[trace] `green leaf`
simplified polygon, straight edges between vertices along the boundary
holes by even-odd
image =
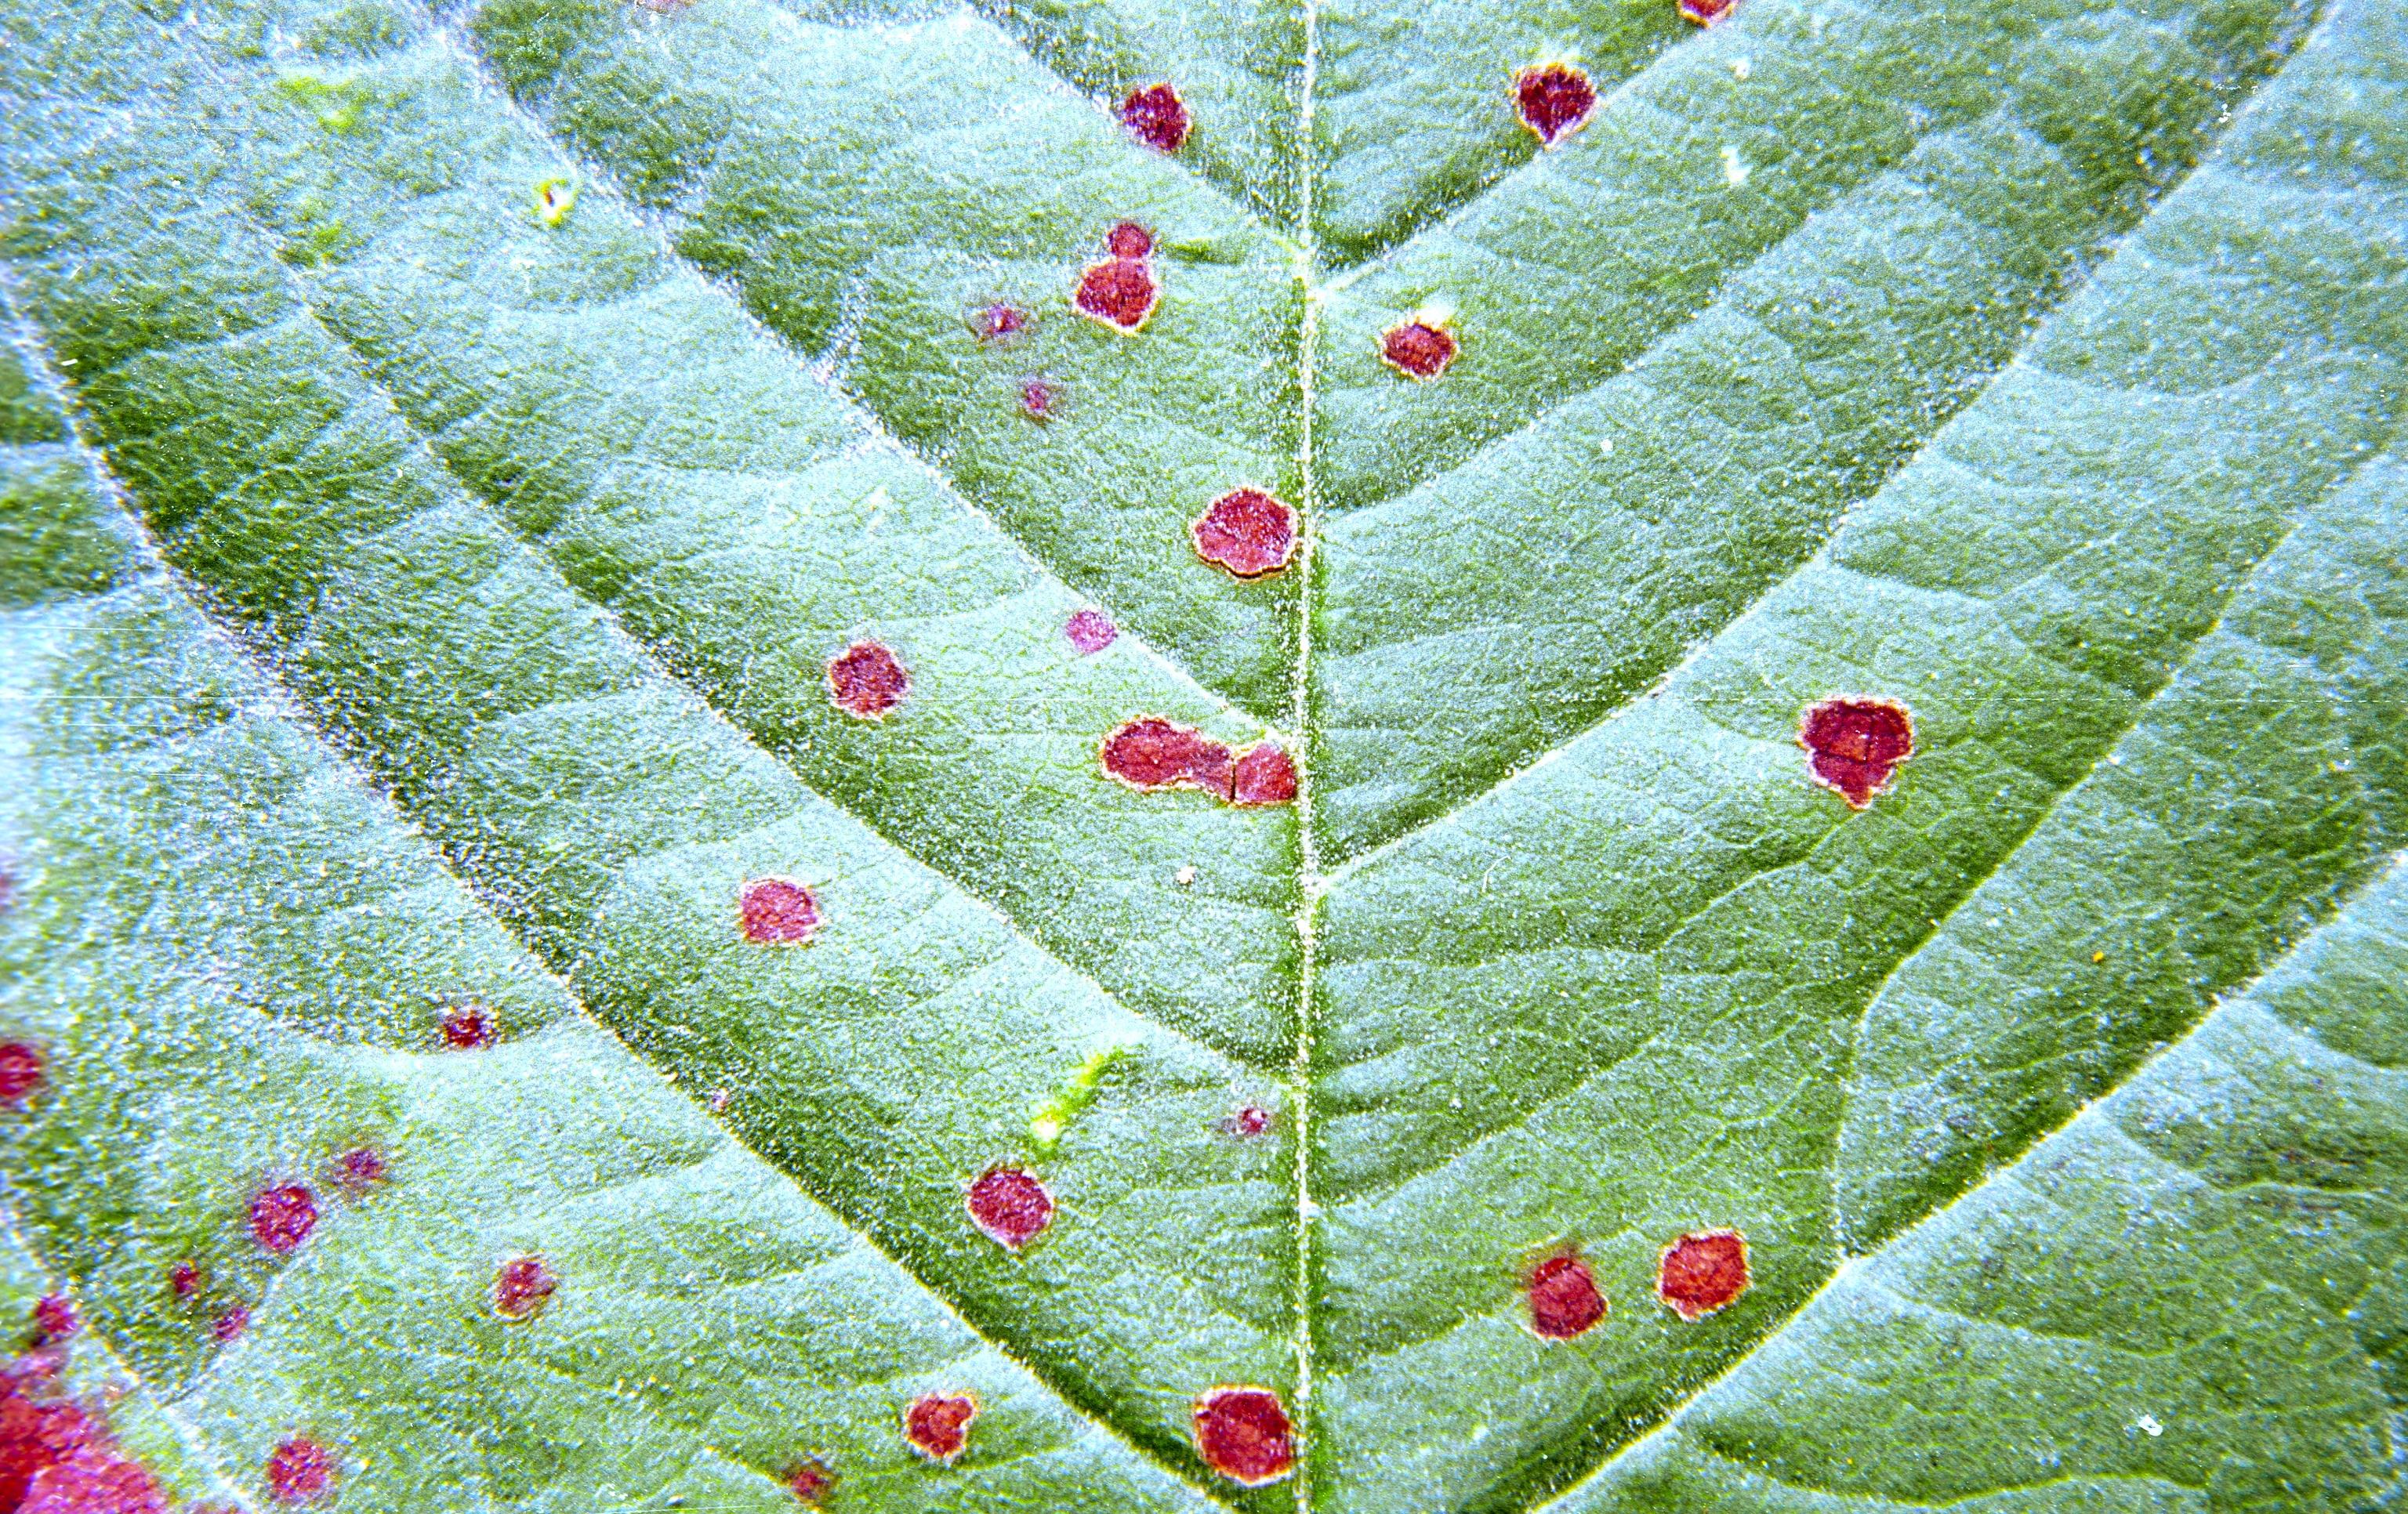
[[[1268,1510],[2376,1509],[2398,1502],[2408,1084],[2408,11],[2378,0],[1942,0],[1904,10],[1754,0],[1699,30],[1665,0],[1361,8],[1094,0],[964,6],[766,0],[204,0],[185,9],[29,0],[0,17],[0,288],[22,362],[0,358],[0,1063],[39,1055],[39,1082],[0,1107],[0,1309],[70,1300],[82,1328],[29,1351],[0,1400],[82,1405],[172,1507]],[[1296,799],[1114,782],[1108,740],[1149,716],[1297,762]],[[1913,754],[1845,798],[1801,750],[1811,710],[1845,697],[1904,710]],[[1243,579],[1201,558],[1190,524],[1240,487],[1301,508],[1295,559]],[[1081,316],[1072,293],[1124,222],[1144,228],[1155,303],[1134,334]],[[1197,1428],[1218,1387],[1278,1393],[1297,1453],[1237,1467]],[[1548,144],[1515,119],[1517,70],[1578,65],[1595,107]],[[838,707],[832,664],[873,642],[909,678],[874,720]],[[977,1400],[958,1457],[915,1450],[906,1412],[924,1394]],[[1170,83],[1194,129],[1166,150],[1116,119],[1130,93]],[[1032,1236],[971,1202],[997,1168],[1035,1178],[1051,1204]],[[1383,334],[1420,320],[1459,344],[1431,378],[1383,361]],[[1682,1295],[1666,1259],[1737,1246],[1746,1287]],[[1605,1306],[1547,1335],[1541,1279],[1584,1277]]]

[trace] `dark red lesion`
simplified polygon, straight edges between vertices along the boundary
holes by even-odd
[[[1417,318],[1392,327],[1383,334],[1382,350],[1383,362],[1398,372],[1414,378],[1432,378],[1442,373],[1457,354],[1458,345],[1455,336],[1440,323]]]
[[[1117,639],[1117,628],[1108,617],[1092,608],[1083,608],[1075,612],[1066,623],[1064,635],[1082,656],[1103,651]]]
[[[445,1013],[441,1028],[446,1046],[455,1050],[479,1050],[493,1044],[496,1032],[494,1018],[481,1005],[468,1004],[455,1007]]]
[[[1017,1167],[1000,1166],[988,1170],[969,1186],[965,1203],[974,1221],[982,1232],[1008,1250],[1018,1252],[1049,1226],[1055,1211],[1052,1196],[1035,1177]]]
[[[738,900],[738,926],[745,939],[757,944],[789,945],[809,942],[823,923],[814,894],[806,885],[783,877],[767,877],[750,880],[744,885]]]
[[[1294,508],[1265,491],[1248,486],[1229,491],[1214,499],[1189,529],[1197,556],[1241,578],[1255,578],[1279,571],[1291,562],[1298,542],[1298,515]]]
[[[1279,1480],[1291,1473],[1297,1461],[1293,1426],[1277,1392],[1256,1386],[1226,1386],[1212,1388],[1197,1399],[1193,1413],[1193,1435],[1199,1456],[1215,1473],[1243,1486],[1257,1486]]]
[[[26,1041],[9,1041],[0,1044],[0,1102],[16,1103],[23,1100],[39,1087],[44,1077],[45,1056],[39,1048]]]
[[[1026,418],[1040,421],[1050,420],[1055,406],[1057,396],[1054,386],[1044,379],[1032,378],[1024,380],[1020,387],[1020,409]]]
[[[1029,318],[1026,312],[1011,305],[997,303],[987,307],[979,313],[977,320],[978,334],[982,341],[1001,343],[1008,342],[1026,329]]]
[[[817,1456],[806,1458],[788,1470],[783,1478],[787,1490],[805,1506],[818,1507],[835,1487],[837,1478],[827,1462]]]
[[[1145,716],[1125,722],[1104,739],[1099,752],[1105,775],[1142,793],[1195,788],[1243,807],[1291,804],[1297,794],[1298,776],[1293,758],[1275,742],[1260,742],[1240,752],[1197,730],[1155,716]]]
[[[1698,26],[1710,26],[1722,19],[1733,9],[1736,0],[1679,0],[1678,10],[1683,19]]]
[[[1125,128],[1146,144],[1165,153],[1175,152],[1182,146],[1192,127],[1192,116],[1174,87],[1167,82],[1159,82],[1133,89],[1122,101],[1121,118]]]
[[[334,1457],[327,1448],[308,1435],[294,1435],[277,1445],[266,1464],[266,1478],[272,1498],[280,1504],[299,1504],[310,1502],[328,1493],[335,1479]]]
[[[968,1429],[980,1411],[975,1399],[968,1395],[927,1394],[913,1401],[905,1411],[905,1428],[908,1440],[922,1456],[933,1461],[950,1464],[966,1449]]]
[[[14,1359],[0,1373],[0,1510],[45,1514],[168,1514],[171,1505],[167,1493],[146,1467],[124,1453],[99,1409],[67,1396],[59,1381],[66,1364],[64,1346],[50,1346]]]
[[[1086,266],[1073,293],[1073,304],[1080,313],[1124,335],[1132,335],[1141,329],[1159,303],[1159,289],[1148,260],[1140,258],[1111,257]]]
[[[1840,793],[1853,808],[1865,809],[1873,796],[1888,788],[1898,765],[1913,755],[1914,744],[1912,718],[1904,707],[1886,699],[1842,696],[1825,700],[1807,710],[1801,723],[1798,741],[1810,754],[1810,773],[1815,780]]]
[[[502,1319],[514,1321],[525,1321],[542,1310],[558,1289],[558,1280],[543,1256],[531,1254],[515,1257],[505,1263],[497,1273],[492,1294],[494,1309]]]
[[[1684,1321],[1694,1322],[1733,1303],[1751,1284],[1748,1251],[1744,1238],[1735,1230],[1722,1229],[1685,1234],[1665,1248],[1660,1256],[1657,1296]]]
[[[838,708],[857,719],[881,721],[906,699],[910,686],[909,674],[891,650],[875,641],[856,641],[828,663],[826,676],[832,700]]]
[[[254,1197],[249,1213],[250,1226],[258,1246],[274,1255],[287,1255],[309,1238],[321,1215],[310,1189],[297,1183],[265,1188]]]
[[[1532,1333],[1547,1340],[1573,1339],[1596,1325],[1608,1312],[1607,1301],[1597,1287],[1591,1267],[1577,1255],[1557,1255],[1540,1264],[1531,1273],[1527,1293]]]
[[[1298,773],[1292,757],[1276,743],[1264,742],[1248,749],[1235,758],[1232,802],[1240,807],[1266,807],[1293,803],[1298,792]]]
[[[1124,221],[1115,225],[1106,236],[1106,249],[1112,257],[1122,259],[1144,259],[1150,257],[1154,248],[1154,236],[1146,228],[1133,221]]]
[[[1519,69],[1514,79],[1514,93],[1519,120],[1545,144],[1551,145],[1584,124],[1597,104],[1597,92],[1584,72],[1566,63],[1550,63]]]

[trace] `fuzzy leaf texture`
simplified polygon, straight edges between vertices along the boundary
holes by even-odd
[[[2395,1508],[2408,1493],[2408,5],[2342,0],[0,0],[0,1164],[1,1514],[964,1511],[2152,1514]]]

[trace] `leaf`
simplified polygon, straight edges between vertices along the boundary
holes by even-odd
[[[2375,1508],[2393,1502],[2408,896],[2408,14],[2372,2],[1955,0],[1888,11],[1755,0],[1698,31],[1668,2],[1360,10],[1111,0],[960,7],[780,0],[251,0],[178,11],[30,0],[0,20],[0,256],[26,369],[0,363],[2,1041],[42,1057],[40,1082],[0,1110],[17,1309],[46,1288],[81,1309],[64,1381],[0,1387],[13,1400],[108,1399],[111,1441],[190,1507],[1254,1509]],[[1294,560],[1247,578],[1211,565],[1190,527],[1240,488],[1303,510]],[[1818,783],[1803,733],[1831,700],[1912,728],[1896,770]],[[1184,789],[1112,781],[1107,743],[1144,719],[1195,731]],[[1580,65],[1594,108],[1546,144],[1515,119],[1517,69]],[[1134,333],[1080,315],[1073,291],[1144,238]],[[1129,94],[1169,82],[1193,129],[1149,146],[1115,118]],[[1454,341],[1434,377],[1382,361],[1386,333],[1417,321]],[[1275,1393],[1300,1454],[1210,1432]],[[956,1456],[910,1410],[924,1396],[977,1403]],[[1303,783],[1233,790],[1240,752]]]

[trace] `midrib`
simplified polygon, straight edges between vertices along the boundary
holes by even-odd
[[[1298,864],[1297,926],[1299,948],[1295,1052],[1291,1074],[1292,1136],[1296,1150],[1296,1420],[1300,1452],[1295,1478],[1296,1506],[1300,1514],[1312,1514],[1315,1427],[1313,1365],[1314,1220],[1311,1170],[1313,1028],[1316,956],[1316,915],[1325,888],[1319,865],[1313,793],[1311,680],[1315,591],[1318,493],[1314,468],[1315,364],[1323,292],[1321,261],[1315,224],[1314,94],[1319,59],[1318,0],[1300,0],[1304,33],[1296,137],[1299,245],[1297,271],[1303,300],[1299,327],[1298,371],[1300,415],[1297,448],[1302,536],[1298,561],[1297,638],[1290,718],[1297,757],[1297,826]]]

